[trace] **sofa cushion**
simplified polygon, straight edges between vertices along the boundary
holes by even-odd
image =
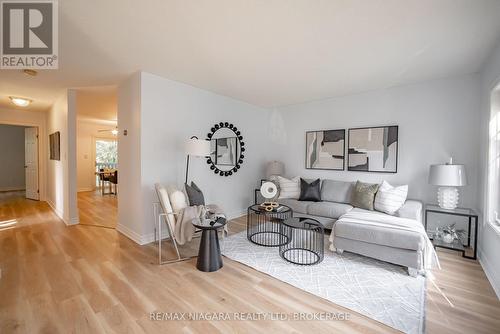
[[[321,197],[322,201],[325,201],[341,203],[350,203],[352,189],[353,187],[353,183],[349,182],[330,180],[323,180],[321,190]]]
[[[294,213],[298,213],[307,214],[307,209],[310,204],[314,203],[316,202],[306,201],[300,201],[296,199],[278,199],[278,202],[289,207],[293,210]]]
[[[334,236],[354,240],[375,244],[388,246],[398,248],[414,250],[422,250],[425,244],[424,236],[416,232],[400,229],[394,229],[381,226],[367,225],[339,220],[334,224]],[[355,210],[368,212],[374,215],[387,215],[382,213],[371,211],[356,209]],[[397,220],[401,218],[396,217],[392,217]]]
[[[307,208],[307,213],[311,215],[319,216],[337,219],[344,214],[348,212],[353,208],[351,205],[342,203],[324,202],[318,202],[310,204]]]

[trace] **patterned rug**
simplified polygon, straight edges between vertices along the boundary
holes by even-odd
[[[424,329],[425,303],[425,278],[421,276],[415,278],[408,276],[405,268],[352,253],[344,252],[343,256],[329,251],[325,241],[325,256],[323,261],[319,264],[311,266],[294,265],[283,260],[279,255],[278,247],[264,247],[255,245],[246,239],[246,232],[242,232],[230,236],[225,239],[222,252],[226,257],[246,265],[296,287],[367,316],[406,333],[417,334],[423,333]]]

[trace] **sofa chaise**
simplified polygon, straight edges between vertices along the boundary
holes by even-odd
[[[344,250],[407,267],[410,275],[414,276],[424,270],[424,251],[427,241],[422,234],[402,229],[394,229],[368,224],[359,224],[349,221],[344,221],[340,218],[348,213],[365,212],[370,219],[382,218],[388,221],[395,221],[399,218],[406,218],[422,224],[422,203],[414,200],[407,200],[401,208],[392,216],[380,212],[364,210],[354,207],[349,204],[354,183],[334,180],[323,180],[321,186],[321,202],[300,201],[296,199],[277,199],[280,203],[289,206],[293,211],[295,217],[309,217],[317,220],[327,229],[333,230],[335,237],[335,248],[338,253],[342,253]]]

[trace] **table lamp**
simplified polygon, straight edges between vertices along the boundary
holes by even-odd
[[[278,161],[272,161],[267,164],[266,173],[267,178],[269,179],[273,176],[280,176],[284,174],[284,165],[282,162]]]
[[[457,187],[459,187],[467,185],[467,181],[465,169],[465,166],[460,164],[453,164],[453,160],[451,158],[449,163],[432,165],[430,166],[429,175],[429,184],[439,186],[437,196],[438,203],[441,208],[450,210],[454,209],[458,206],[459,196],[459,191]]]

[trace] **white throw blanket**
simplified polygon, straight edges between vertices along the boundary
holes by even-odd
[[[367,211],[359,209],[354,209],[340,217],[341,218],[334,223],[344,222],[383,227],[383,228],[404,230],[419,233],[423,238],[425,243],[423,251],[423,265],[424,269],[431,269],[435,266],[440,268],[440,266],[438,258],[432,243],[429,238],[422,224],[415,220],[405,218],[397,217],[371,211]],[[334,243],[335,238],[334,231],[333,227],[329,240],[330,242],[330,250],[335,251],[336,249]]]
[[[183,245],[187,242],[191,241],[195,232],[195,228],[192,223],[192,219],[201,219],[199,218],[204,217],[208,210],[211,219],[220,216],[225,217],[220,207],[216,205],[208,205],[204,206],[200,205],[201,206],[189,206],[181,210],[178,215],[174,229],[174,233],[176,241],[179,245]],[[224,231],[227,232],[227,225],[224,226]]]

